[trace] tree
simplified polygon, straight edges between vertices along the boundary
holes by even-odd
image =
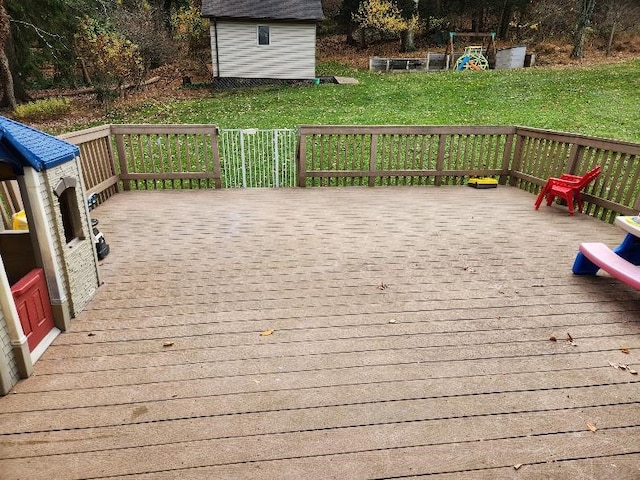
[[[172,15],[172,22],[174,33],[173,38],[182,42],[186,45],[188,53],[194,54],[206,48],[210,45],[210,36],[209,21],[200,15],[200,9],[194,5],[180,9]],[[207,52],[207,57],[210,53],[211,52]]]
[[[396,37],[410,30],[414,30],[417,26],[417,14],[408,20],[403,17],[398,5],[390,0],[366,0],[360,4],[357,12],[354,16],[354,20],[360,27],[363,38],[363,45],[365,36],[367,30],[373,30],[385,36],[389,36]]]
[[[576,35],[575,37],[573,49],[571,54],[571,58],[582,58],[584,55],[584,44],[586,35],[591,26],[591,20],[595,7],[595,0],[580,0],[581,6],[578,18]]]
[[[120,93],[124,84],[128,82],[137,84],[141,81],[144,70],[143,62],[138,50],[138,47],[117,32],[86,16],[81,22],[79,32],[76,36],[76,46],[79,55],[83,58],[101,100],[106,103],[113,96]]]
[[[406,28],[400,32],[401,38],[401,52],[408,52],[416,50],[415,43],[415,34],[418,27],[419,20],[418,19],[418,0],[397,0],[397,2],[400,12],[401,17],[406,21]]]
[[[610,0],[604,4],[605,9],[602,20],[603,29],[606,29],[607,35],[607,42],[606,55],[610,56],[615,34],[621,31],[637,26],[640,22],[640,3],[636,0]]]
[[[346,34],[346,42],[350,45],[357,45],[357,41],[355,38],[355,33],[357,29],[357,25],[353,18],[357,13],[361,3],[361,0],[343,0],[337,16],[338,21],[342,26]]]
[[[6,54],[6,48],[9,43],[10,33],[10,20],[5,8],[4,0],[0,0],[0,79],[2,82],[4,93],[4,97],[13,111],[17,107],[13,79],[8,58]]]
[[[77,27],[77,15],[87,6],[83,0],[6,0],[7,11],[11,19],[11,43],[9,55],[10,59],[19,59],[19,61],[12,61],[11,65],[15,80],[41,79],[44,65],[53,66],[57,80],[72,78],[74,61],[73,48],[73,36]]]

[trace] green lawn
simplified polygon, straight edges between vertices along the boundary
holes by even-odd
[[[337,64],[319,64],[318,75],[352,76],[360,80],[358,85],[322,84],[318,86],[274,87],[252,90],[213,92],[208,98],[168,103],[150,101],[129,111],[114,111],[103,121],[111,123],[214,123],[223,128],[282,128],[310,124],[516,125],[530,126],[640,142],[640,59],[625,63],[556,69],[542,68],[477,72],[455,72],[392,74],[373,73],[349,69]]]

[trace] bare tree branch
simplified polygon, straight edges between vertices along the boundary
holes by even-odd
[[[10,21],[14,23],[23,25],[28,27],[33,28],[36,33],[42,40],[47,46],[49,48],[53,51],[54,49],[53,45],[50,44],[47,39],[46,36],[60,40],[64,38],[61,36],[44,30],[29,22],[18,20],[11,18]]]

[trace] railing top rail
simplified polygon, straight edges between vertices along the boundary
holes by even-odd
[[[634,155],[640,155],[640,144],[631,142],[588,136],[584,135],[536,128],[519,126],[515,128],[518,135],[524,135],[536,138],[543,138],[568,143],[573,143],[585,146],[607,150],[613,150]]]
[[[218,132],[218,126],[214,124],[127,124],[125,125],[115,124],[111,126],[111,132],[114,134],[171,134],[198,133],[209,134],[213,131]]]
[[[70,143],[77,145],[101,138],[109,137],[111,134],[111,125],[103,125],[82,130],[59,135],[58,138],[62,139]]]
[[[462,125],[456,126],[428,125],[424,126],[418,125],[398,125],[394,126],[384,125],[373,125],[369,126],[353,125],[300,125],[299,129],[300,135],[321,134],[389,134],[412,135],[436,135],[440,134],[445,135],[450,134],[473,135],[507,135],[516,133],[516,127],[512,126],[466,126]]]

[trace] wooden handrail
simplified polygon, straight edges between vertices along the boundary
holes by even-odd
[[[587,188],[583,195],[590,215],[611,222],[616,214],[636,214],[640,209],[640,144],[521,126],[425,126],[301,125],[296,149],[297,183],[301,187],[315,185],[434,185],[463,184],[470,175],[498,177],[499,181],[536,194],[547,178],[565,173],[582,174],[598,165],[604,167],[601,176]],[[108,125],[62,135],[64,139],[79,146],[85,185],[88,193],[99,193],[102,202],[122,189],[143,188],[222,188],[218,130],[215,125],[144,125]],[[4,204],[14,208],[15,198],[5,198]],[[11,213],[3,211],[3,223],[7,223]]]

